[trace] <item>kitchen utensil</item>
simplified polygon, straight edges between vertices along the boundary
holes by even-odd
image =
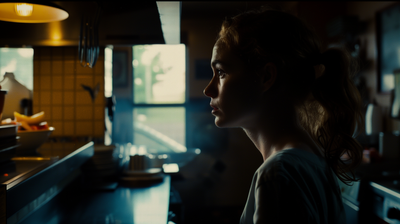
[[[78,54],[79,59],[81,66],[85,67],[87,66],[91,68],[95,66],[99,55],[100,50],[99,45],[99,36],[98,32],[99,20],[101,12],[101,7],[97,5],[95,14],[94,21],[88,18],[86,13],[82,16],[81,23],[81,27],[79,39]]]

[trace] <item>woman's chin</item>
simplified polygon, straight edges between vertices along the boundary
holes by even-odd
[[[224,126],[224,124],[223,119],[220,118],[216,116],[215,119],[215,125],[220,128],[223,128]]]
[[[219,128],[229,128],[234,127],[225,119],[223,119],[219,117],[215,117],[215,125]]]

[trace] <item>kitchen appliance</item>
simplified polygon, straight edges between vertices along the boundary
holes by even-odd
[[[16,80],[14,74],[12,73],[6,72],[4,76],[4,79],[0,81],[0,85],[2,86],[2,89],[7,90],[7,94],[5,98],[3,113],[3,119],[6,118],[14,118],[14,113],[15,111],[21,113],[23,113],[21,106],[21,101],[25,99],[32,99],[32,91]]]
[[[379,219],[391,224],[400,224],[400,179],[396,180],[374,181],[369,183],[370,192],[372,193],[372,210],[373,214],[377,216]]]

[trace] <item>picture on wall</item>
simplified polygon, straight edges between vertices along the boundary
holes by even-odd
[[[126,51],[122,51],[114,50],[113,53],[113,59],[112,57],[113,63],[112,71],[113,77],[113,87],[127,87],[128,85],[128,57],[128,52]]]
[[[378,91],[381,93],[389,93],[394,87],[394,78],[393,71],[400,68],[400,4],[395,4],[377,13],[377,37],[378,59]]]

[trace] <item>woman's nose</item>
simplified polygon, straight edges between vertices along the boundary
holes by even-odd
[[[208,85],[207,85],[203,91],[203,94],[208,97],[212,98],[216,97],[217,93],[216,95],[216,91],[214,87],[213,86],[213,81],[212,79]]]

